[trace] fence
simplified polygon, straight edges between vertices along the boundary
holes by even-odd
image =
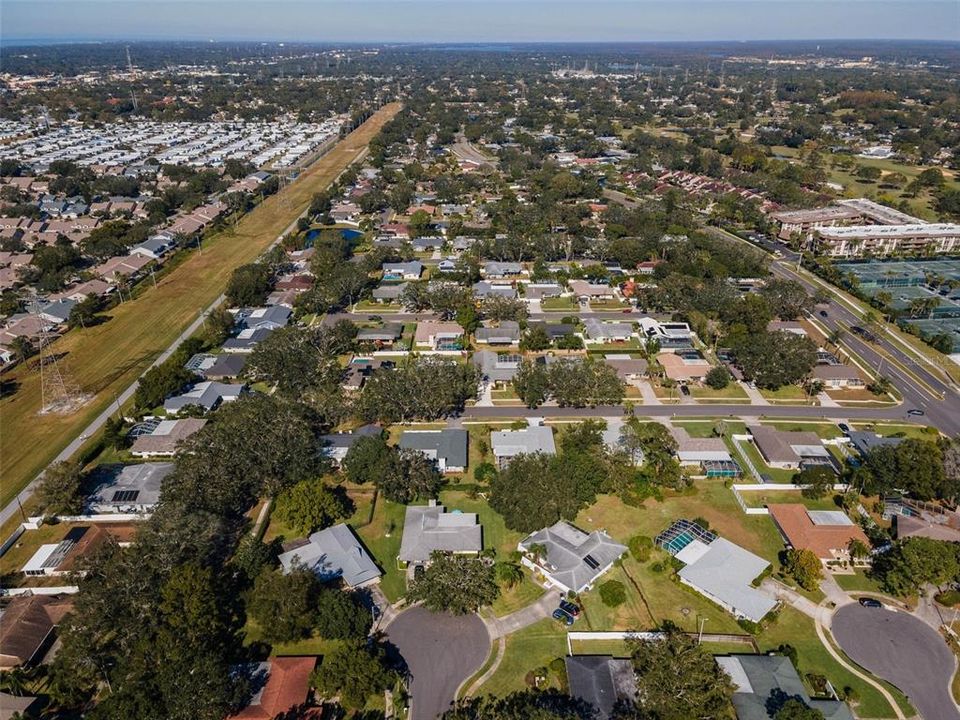
[[[12,588],[0,589],[0,596],[13,597],[21,596],[44,595],[77,594],[79,590],[78,586],[60,586],[54,587],[44,586],[42,587],[34,587]]]
[[[741,493],[744,492],[769,491],[782,492],[801,492],[810,486],[781,483],[783,484],[735,484],[731,486],[734,496],[744,513],[748,515],[769,515],[769,510],[765,507],[751,507],[747,505]],[[834,490],[842,493],[849,490],[850,485],[843,483],[837,483],[830,486]]]
[[[568,655],[574,655],[572,643],[576,641],[614,641],[618,640],[625,641],[631,640],[640,641],[658,640],[664,637],[666,633],[654,631],[569,631],[567,635],[567,641]],[[749,635],[723,634],[717,633],[686,633],[692,637],[696,637],[702,642],[735,644],[743,644],[750,647],[754,652],[758,651],[756,643],[753,637]]]

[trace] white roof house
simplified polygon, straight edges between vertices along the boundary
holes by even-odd
[[[708,544],[698,539],[693,540],[674,556],[687,565],[678,573],[681,581],[703,594],[735,615],[757,623],[776,606],[777,602],[755,588],[750,584],[771,564],[764,559],[722,538],[718,537]]]

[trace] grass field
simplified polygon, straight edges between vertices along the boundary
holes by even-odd
[[[480,689],[480,694],[503,696],[526,688],[525,677],[528,672],[547,665],[551,660],[564,657],[566,653],[566,643],[565,632],[557,621],[547,618],[507,637],[505,654],[497,670]],[[551,674],[551,686],[557,687],[556,678]]]
[[[207,239],[202,254],[194,253],[153,288],[111,310],[109,320],[95,327],[71,331],[53,345],[62,358],[62,369],[86,392],[95,396],[82,409],[70,415],[37,415],[41,405],[40,374],[28,364],[4,374],[4,381],[17,384],[16,392],[0,401],[0,410],[6,430],[0,437],[0,453],[4,465],[0,502],[7,503],[154,361],[196,317],[222,293],[234,268],[257,258],[309,204],[313,194],[329,185],[339,173],[360,156],[369,141],[399,109],[399,104],[387,105],[325,155],[279,195],[272,196],[230,228]]]

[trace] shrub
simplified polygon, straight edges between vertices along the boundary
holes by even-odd
[[[478,465],[474,470],[474,480],[479,483],[488,483],[497,477],[497,468],[491,463],[485,462]]]
[[[720,390],[724,389],[729,385],[731,378],[730,374],[723,366],[718,366],[713,368],[706,374],[705,379],[706,384],[711,388],[715,390]]]
[[[623,583],[613,580],[609,580],[600,585],[599,592],[602,602],[607,606],[613,608],[620,606],[626,602],[626,588]]]
[[[631,555],[639,562],[646,562],[650,557],[653,546],[653,542],[651,538],[647,536],[639,535],[630,539],[628,544]]]
[[[950,607],[960,604],[960,591],[956,590],[949,590],[936,594],[935,597],[936,601],[945,606]]]

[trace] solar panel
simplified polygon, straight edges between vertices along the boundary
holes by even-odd
[[[139,496],[139,490],[121,490],[119,491],[115,491],[112,498],[112,502],[119,503],[132,502]]]
[[[593,556],[588,554],[584,557],[584,561],[590,569],[595,570],[599,568],[599,564],[597,560]]]

